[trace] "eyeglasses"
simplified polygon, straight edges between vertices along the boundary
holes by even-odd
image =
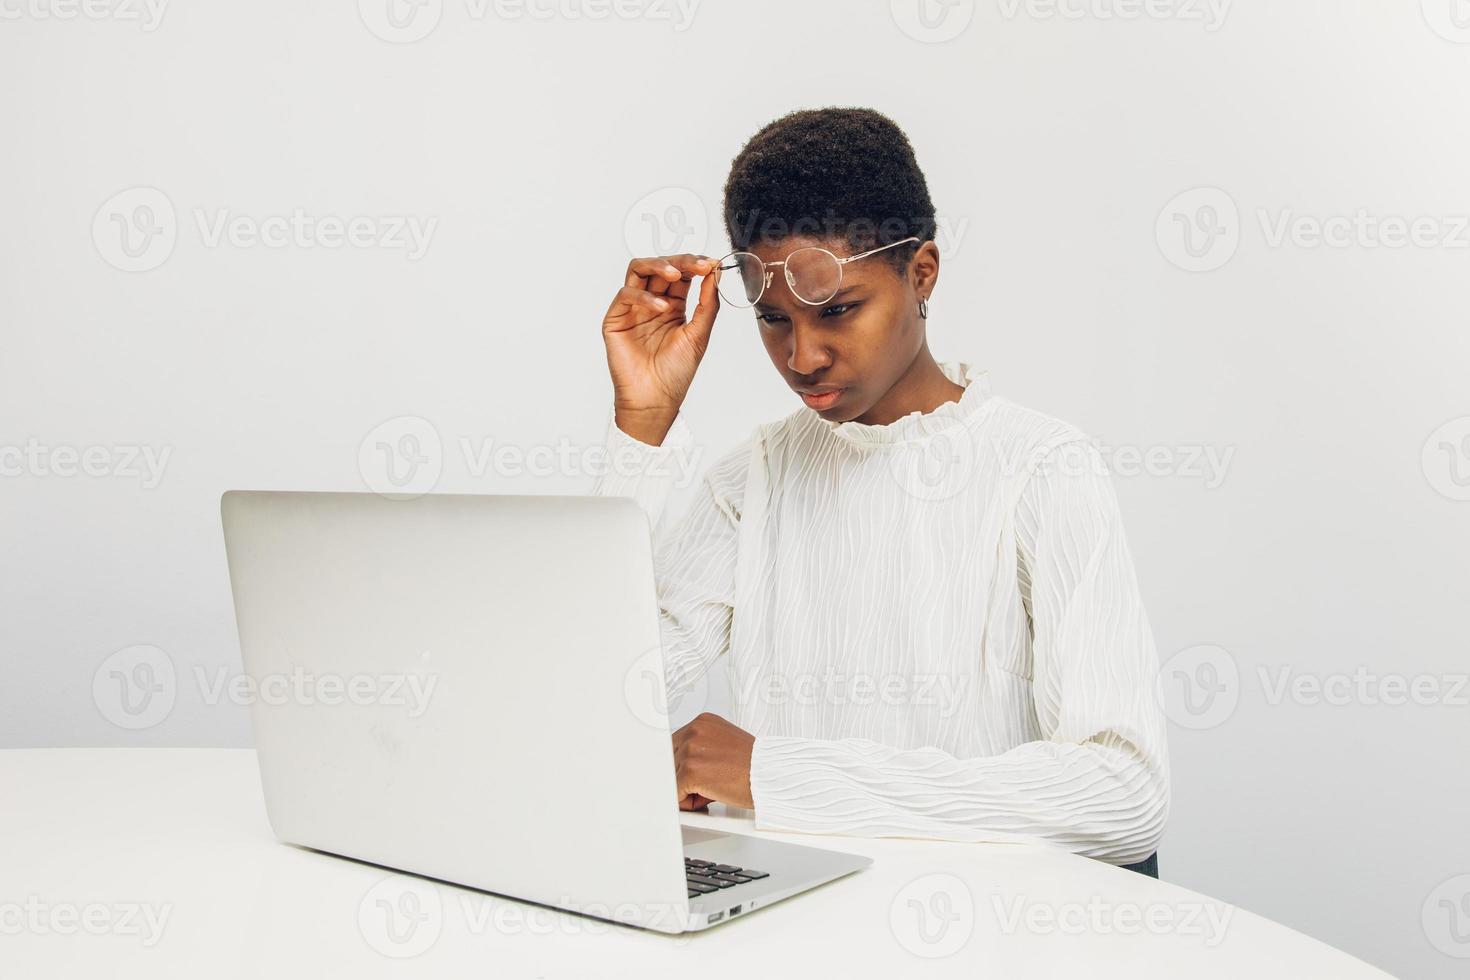
[[[790,253],[784,261],[765,263],[753,253],[742,251],[731,252],[719,261],[718,291],[722,300],[736,307],[753,307],[773,281],[773,268],[782,267],[787,285],[796,298],[809,305],[819,305],[828,301],[840,290],[845,265],[897,246],[921,241],[918,237],[910,237],[848,257],[839,257],[827,249],[817,246],[805,246]],[[726,272],[739,273],[726,280]]]

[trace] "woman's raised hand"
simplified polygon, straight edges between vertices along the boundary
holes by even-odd
[[[621,431],[649,445],[660,445],[683,402],[706,350],[719,307],[715,258],[687,254],[633,259],[628,266],[624,285],[616,294],[603,321],[602,330],[614,392],[615,419]],[[693,280],[702,276],[696,305],[691,315],[686,309]]]

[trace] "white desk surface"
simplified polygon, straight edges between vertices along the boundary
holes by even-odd
[[[22,978],[208,978],[377,977],[492,978],[804,976],[809,977],[1121,978],[1378,979],[1388,975],[1276,923],[1175,886],[1044,847],[777,835],[769,836],[871,855],[871,868],[701,934],[666,937],[281,845],[266,824],[253,751],[203,749],[0,750],[0,975]],[[747,812],[715,806],[711,815],[686,814],[687,824],[752,833]],[[577,801],[590,823],[597,822],[595,802]],[[388,921],[389,910],[417,914]]]

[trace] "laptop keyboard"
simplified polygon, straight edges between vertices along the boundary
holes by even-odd
[[[688,897],[693,898],[770,876],[766,872],[686,857],[685,862]]]

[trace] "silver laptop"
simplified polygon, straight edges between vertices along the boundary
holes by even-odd
[[[681,826],[677,805],[648,522],[635,501],[614,497],[428,495],[405,501],[366,493],[236,492],[225,493],[221,505],[229,568],[267,812],[275,834],[286,842],[561,909],[663,932],[692,932],[726,921],[866,867],[866,857]]]

